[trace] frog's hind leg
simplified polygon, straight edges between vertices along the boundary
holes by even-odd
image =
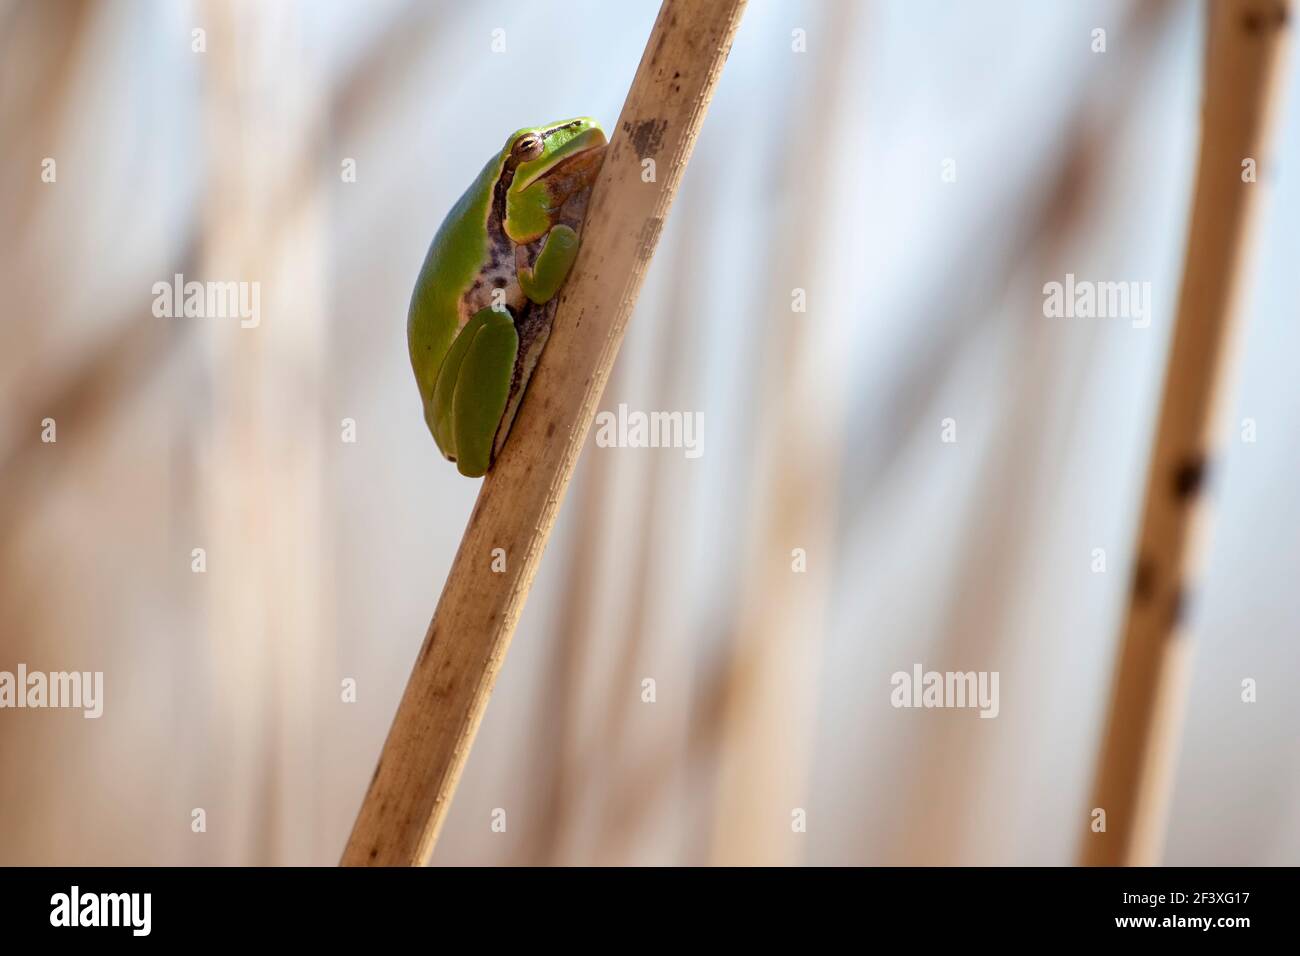
[[[453,399],[462,364],[470,345],[486,320],[486,310],[481,310],[472,316],[453,341],[442,362],[435,379],[434,389],[425,407],[425,419],[440,449],[448,460],[455,462],[458,458],[453,423]]]
[[[493,440],[504,411],[515,369],[515,357],[519,351],[519,336],[509,312],[497,312],[489,308],[483,324],[466,351],[456,382],[456,391],[451,403],[451,416],[456,438],[456,464],[462,476],[477,477],[485,473],[493,458]]]
[[[453,440],[458,471],[467,476],[478,477],[486,472],[493,458],[495,437],[505,409],[514,375],[519,339],[510,312],[485,309],[476,313],[461,333],[444,363],[450,362],[462,339],[467,341],[454,369],[447,370],[453,387],[449,402],[441,407],[450,408],[450,436]],[[444,372],[440,372],[438,387],[444,386]]]

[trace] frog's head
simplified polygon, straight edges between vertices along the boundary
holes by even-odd
[[[506,190],[504,227],[510,239],[517,244],[527,244],[547,233],[552,226],[576,215],[580,222],[582,210],[564,209],[570,197],[586,197],[601,165],[607,141],[601,128],[594,120],[584,117],[516,131],[507,141],[502,154],[509,184]]]

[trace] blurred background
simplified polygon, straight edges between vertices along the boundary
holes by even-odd
[[[434,864],[1071,864],[1088,829],[1090,788],[1108,699],[1168,335],[1175,310],[1196,154],[1205,6],[1194,2],[754,2],[746,14],[601,407],[700,412],[704,450],[599,448],[590,437],[435,854]],[[333,864],[339,857],[478,489],[439,457],[424,424],[405,349],[406,305],[428,242],[447,210],[512,129],[587,113],[612,129],[658,8],[644,2],[214,2],[0,0],[0,334],[0,669],[104,671],[104,716],[57,710],[0,710],[0,864]],[[1205,586],[1194,612],[1196,654],[1164,859],[1169,864],[1300,864],[1300,679],[1298,319],[1300,58],[1292,57],[1256,243]],[[893,708],[889,677],[912,668],[999,671],[1000,714]],[[1152,283],[1152,321],[1043,317],[1043,285],[1066,276]],[[259,282],[261,320],[155,317],[153,283],[186,280]],[[1245,678],[1258,681],[1257,703],[1240,700]]]

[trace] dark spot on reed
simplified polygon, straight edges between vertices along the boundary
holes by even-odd
[[[1148,556],[1140,555],[1136,564],[1133,582],[1133,597],[1136,602],[1144,603],[1150,600],[1155,591],[1156,573],[1154,564]]]
[[[1173,481],[1175,495],[1180,500],[1187,500],[1198,494],[1203,484],[1205,471],[1205,462],[1203,457],[1199,455],[1192,455],[1183,460],[1181,464],[1175,469]]]
[[[1248,33],[1255,35],[1260,35],[1272,30],[1279,30],[1288,25],[1288,11],[1285,3],[1278,3],[1269,11],[1247,10],[1242,14],[1241,23],[1244,30]]]

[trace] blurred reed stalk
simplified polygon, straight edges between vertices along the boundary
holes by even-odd
[[[432,851],[560,504],[615,359],[633,306],[744,10],[745,0],[665,0],[626,100],[595,187],[578,259],[560,298],[556,325],[502,454],[484,483],[342,858],[343,865],[416,865],[424,862]],[[489,570],[497,547],[505,550],[508,570],[498,574]],[[657,182],[643,182],[642,159],[655,158]]]
[[[318,317],[326,313],[321,193],[302,171],[310,168],[324,118],[316,95],[321,79],[305,55],[300,22],[261,6],[238,7],[212,0],[201,7],[212,43],[203,77],[205,131],[213,154],[201,218],[200,275],[206,279],[257,282],[262,293],[260,323],[247,329],[209,322],[197,333],[209,378],[212,415],[197,440],[207,459],[196,498],[202,502],[201,541],[207,552],[204,598],[211,659],[208,718],[220,731],[213,749],[226,773],[209,781],[226,815],[222,862],[280,863],[312,857],[316,811],[313,664],[328,652],[333,636],[323,609],[320,537],[322,431],[305,425],[303,409],[321,408],[327,340]],[[261,95],[273,78],[277,96]]]
[[[1184,274],[1148,479],[1123,641],[1091,808],[1104,809],[1106,830],[1086,834],[1081,858],[1087,865],[1152,865],[1160,858],[1190,659],[1188,612],[1197,587],[1208,513],[1202,493],[1228,408],[1228,380],[1241,321],[1241,301],[1248,264],[1247,243],[1261,182],[1248,181],[1243,169],[1248,159],[1266,174],[1266,137],[1281,82],[1291,0],[1222,0],[1209,6],[1201,143]]]
[[[961,670],[977,661],[1007,663],[1014,659],[1018,606],[1027,577],[1039,561],[1045,523],[1056,523],[1060,502],[1053,492],[1068,480],[1068,446],[1075,438],[1089,380],[1097,374],[1101,348],[1098,324],[1079,326],[1068,340],[1042,321],[1042,277],[1063,272],[1080,244],[1104,233],[1109,144],[1119,142],[1142,100],[1122,93],[1152,84],[1163,64],[1156,45],[1171,27],[1172,3],[1146,3],[1133,6],[1118,25],[1126,41],[1110,53],[1095,82],[1084,85],[1063,114],[1060,133],[1037,160],[1034,177],[1051,185],[1041,192],[1023,189],[988,208],[992,217],[977,219],[963,241],[979,247],[916,313],[984,317],[948,330],[907,374],[942,383],[954,375],[956,354],[974,349],[973,333],[1006,335],[1015,356],[1006,363],[996,430],[982,443],[977,472],[966,493],[966,518],[947,541],[954,554],[982,556],[956,565],[932,654]],[[975,720],[941,721],[912,746],[917,770],[896,784],[893,807],[900,819],[891,829],[881,863],[911,865],[952,865],[998,852],[1013,860],[1026,851],[985,822],[976,802],[1001,796],[981,796],[999,749]],[[899,391],[925,399],[901,404],[899,418],[927,429],[935,396],[920,381]],[[867,491],[884,484],[883,476],[862,486]],[[1061,423],[1057,428],[1038,427],[1044,419]],[[1044,664],[1026,657],[1022,667]],[[1014,501],[1019,507],[991,504]]]
[[[816,150],[781,150],[782,166],[775,171],[775,195],[783,195],[768,251],[764,343],[767,350],[754,421],[760,428],[750,476],[755,489],[741,571],[743,576],[723,691],[711,854],[713,863],[725,865],[773,865],[801,863],[806,838],[792,827],[792,812],[807,808],[820,667],[826,636],[828,596],[835,565],[835,527],[847,387],[842,365],[825,365],[820,343],[833,333],[832,315],[847,306],[830,295],[824,249],[808,237],[825,235],[833,200],[830,190],[837,153],[834,130],[844,101],[857,93],[846,78],[861,5],[847,4],[828,12],[824,21],[826,44],[804,96],[789,100],[793,142],[816,144]],[[809,290],[808,312],[794,312],[791,302],[794,288]],[[796,550],[803,554],[804,568],[796,570]]]

